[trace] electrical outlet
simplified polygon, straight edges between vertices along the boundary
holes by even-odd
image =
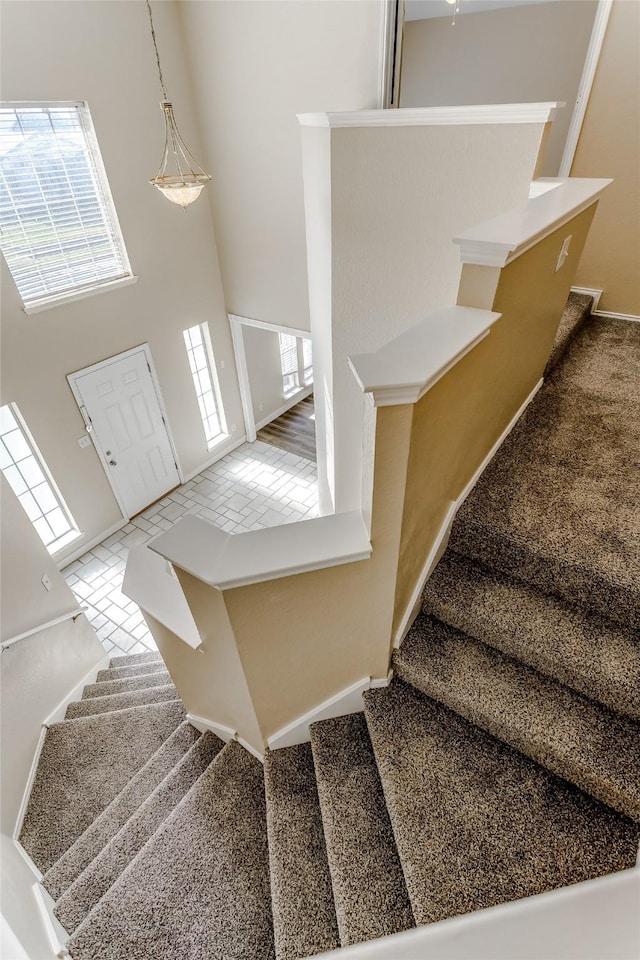
[[[236,424],[231,424],[230,429],[232,433],[236,432]]]
[[[45,572],[41,577],[41,581],[44,587],[47,591],[51,591],[52,584],[50,578]]]
[[[263,405],[264,404],[260,403],[258,408],[259,410],[259,412],[263,412]]]
[[[220,368],[221,369],[225,369],[226,365],[225,360],[220,360],[219,364]]]
[[[555,272],[558,272],[564,264],[569,254],[569,247],[572,239],[572,235],[568,235],[564,240],[556,263]]]
[[[77,439],[78,446],[82,448],[87,448],[91,446],[91,439],[89,435],[85,435]]]

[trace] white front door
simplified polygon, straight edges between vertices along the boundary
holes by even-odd
[[[180,480],[170,440],[149,365],[147,351],[141,347],[87,369],[70,375],[69,380],[86,422],[90,426],[93,439],[118,500],[126,516],[131,518],[179,484]]]

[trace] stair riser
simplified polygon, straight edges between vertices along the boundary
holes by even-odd
[[[68,720],[76,718],[92,716],[125,709],[136,706],[143,706],[149,704],[174,700],[178,698],[177,691],[173,685],[165,685],[133,693],[94,698],[87,700],[83,700],[70,704],[67,709],[65,719]]]
[[[418,681],[398,663],[395,676],[416,687],[422,693],[448,708],[486,732],[522,753],[552,772],[562,777],[610,807],[640,822],[640,805],[610,782],[603,783],[590,767],[578,761],[576,757],[558,756],[538,742],[518,734],[509,726],[508,715],[503,723],[491,715],[472,708],[462,697],[457,697],[453,689],[423,678]]]
[[[151,674],[111,681],[103,681],[85,686],[82,696],[82,700],[131,692],[165,685],[171,682],[170,674],[166,670]]]

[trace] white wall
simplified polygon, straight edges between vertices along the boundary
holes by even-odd
[[[485,103],[564,101],[567,105],[555,120],[540,176],[557,176],[558,170],[583,68],[597,6],[596,0],[561,0],[476,12],[473,3],[464,0],[452,30],[452,11],[441,1],[438,19],[413,20],[404,25],[401,82],[401,106],[437,106]]]
[[[186,212],[165,200],[147,181],[158,169],[164,141],[158,77],[145,4],[136,0],[84,2],[3,2],[2,7],[2,95],[4,100],[88,100],[133,271],[138,277],[138,284],[29,316],[23,313],[17,291],[3,261],[2,270],[2,402],[16,401],[85,539],[68,548],[67,555],[122,519],[94,448],[80,449],[77,444],[85,429],[65,375],[146,341],[150,344],[182,469],[187,474],[211,458],[205,440],[181,332],[195,323],[209,321],[216,360],[226,362],[219,374],[228,425],[236,423],[235,441],[244,431],[229,328],[221,285],[209,205],[202,198]],[[201,152],[175,2],[154,3],[155,25],[166,82],[184,139],[197,157]]]
[[[295,2],[207,0],[181,0],[180,9],[193,78],[206,161],[214,179],[209,192],[216,231],[221,269],[229,313],[306,329],[309,324],[300,134],[296,118],[298,112],[333,110],[357,110],[377,106],[382,3],[378,0],[299,0]]]
[[[242,331],[248,375],[251,393],[254,421],[258,423],[279,411],[284,402],[279,343],[279,338],[277,333],[243,324]]]

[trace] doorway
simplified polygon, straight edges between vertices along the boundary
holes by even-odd
[[[169,433],[148,343],[67,376],[68,381],[122,513],[127,518],[133,517],[181,483],[174,447]]]

